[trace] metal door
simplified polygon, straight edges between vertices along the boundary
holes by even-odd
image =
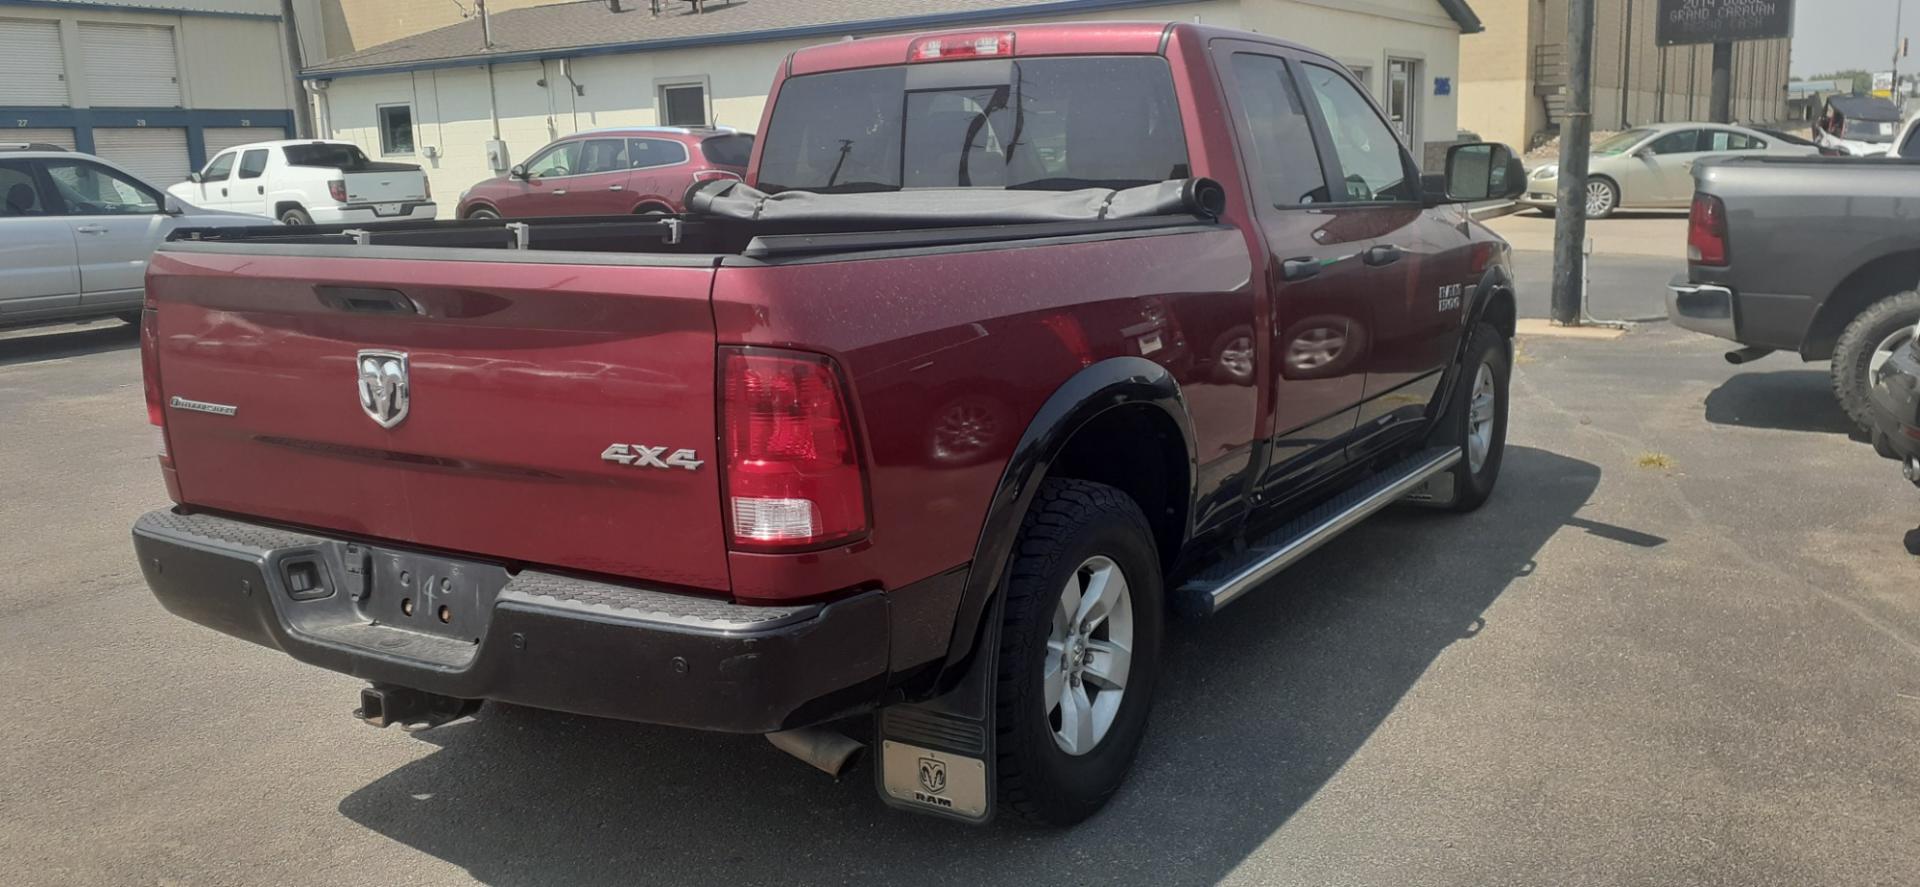
[[[180,73],[173,28],[164,26],[88,23],[78,25],[82,55],[88,70],[102,72],[106,75],[91,78],[88,84],[89,100],[94,107],[122,108],[181,107],[183,103],[179,77]]]
[[[277,128],[232,127],[230,128],[208,128],[203,130],[204,156],[211,157],[222,151],[245,144],[284,139],[284,133]]]
[[[51,145],[71,151],[76,149],[75,135],[73,129],[55,128],[0,128],[0,142],[14,142]]]
[[[96,154],[128,170],[150,185],[163,189],[186,179],[191,170],[188,154],[186,130],[177,128],[101,128],[94,131]]]
[[[63,50],[57,21],[6,20],[0,20],[0,106],[64,106],[70,103]],[[0,140],[14,141],[16,133],[0,133]]]
[[[161,194],[124,173],[78,156],[71,160],[40,161],[66,209],[65,219],[74,234],[79,267],[82,305],[138,307],[144,290],[144,273],[148,259],[173,218],[163,213],[164,202]]]

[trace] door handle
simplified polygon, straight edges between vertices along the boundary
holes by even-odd
[[[228,188],[221,188],[221,196],[228,196]]]
[[[1321,271],[1323,266],[1318,260],[1310,258],[1297,258],[1282,261],[1282,279],[1288,281],[1297,281],[1304,280],[1317,276]]]
[[[1362,258],[1367,265],[1377,267],[1389,265],[1399,261],[1405,254],[1404,250],[1396,245],[1378,245],[1365,251]]]
[[[108,233],[107,227],[96,225],[82,225],[73,229],[78,233],[96,235]]]
[[[609,191],[618,192],[625,190],[625,186],[616,184],[609,187],[608,189]]]
[[[264,195],[264,186],[258,186],[257,189],[257,194]]]
[[[550,193],[554,196],[564,196],[569,192],[565,189],[556,189]]]

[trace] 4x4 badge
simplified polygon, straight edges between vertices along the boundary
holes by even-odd
[[[383,428],[394,428],[407,417],[410,406],[410,388],[408,372],[408,355],[403,352],[370,349],[358,351],[357,358],[359,399],[364,412]]]
[[[602,460],[635,467],[663,469],[674,468],[697,470],[705,461],[698,458],[695,450],[682,448],[666,455],[668,447],[637,444],[615,443],[606,448],[601,455]]]

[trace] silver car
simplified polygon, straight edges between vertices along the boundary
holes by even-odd
[[[186,205],[111,163],[93,156],[40,145],[0,144],[0,327],[117,315],[136,323],[143,300],[145,270],[150,255],[172,230],[184,227],[237,227],[275,224],[264,217],[207,211]]]
[[[1781,135],[1733,125],[1693,123],[1667,123],[1628,130],[1594,144],[1585,194],[1588,218],[1603,219],[1620,209],[1649,208],[1686,208],[1691,204],[1694,189],[1693,168],[1698,161],[1709,157],[1759,155],[1818,155],[1818,149],[1802,140],[1791,140]],[[1521,204],[1551,213],[1557,205],[1558,164],[1548,164],[1532,169]]]

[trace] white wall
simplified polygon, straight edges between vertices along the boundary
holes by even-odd
[[[73,107],[90,107],[87,84],[91,78],[116,76],[113,70],[87,71],[78,42],[78,23],[97,22],[173,27],[179,60],[182,98],[187,109],[292,109],[296,96],[279,21],[273,19],[162,14],[89,8],[61,9],[49,6],[0,6],[0,15],[12,19],[36,19],[62,22],[70,94]]]
[[[500,133],[518,163],[558,136],[597,127],[656,124],[655,85],[662,78],[706,76],[715,122],[748,130],[757,129],[768,89],[781,62],[793,50],[823,42],[811,39],[579,58],[572,61],[573,80],[584,88],[584,95],[573,94],[557,60],[494,66],[493,83]],[[1454,97],[1433,96],[1434,77],[1457,78],[1459,30],[1433,0],[1210,0],[1075,16],[1075,20],[1201,21],[1207,24],[1247,28],[1313,46],[1346,63],[1369,65],[1377,95],[1389,56],[1418,58],[1423,62],[1419,124],[1424,141],[1439,144],[1453,141],[1458,113]],[[412,103],[419,154],[391,159],[420,163],[428,172],[444,215],[450,215],[462,190],[494,175],[485,163],[484,142],[493,136],[485,66],[477,66],[400,74],[335,77],[315,107],[324,133],[357,143],[374,156],[381,155],[375,108],[386,103]],[[1331,8],[1338,3],[1367,8],[1372,15]],[[429,161],[424,147],[436,147],[441,156]]]

